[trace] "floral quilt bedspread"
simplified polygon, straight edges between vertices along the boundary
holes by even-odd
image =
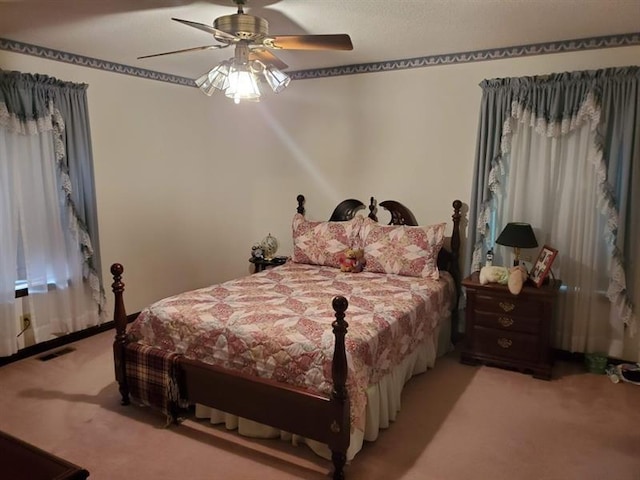
[[[367,386],[376,383],[430,335],[441,321],[449,316],[454,289],[450,275],[444,275],[438,280],[373,273],[347,273],[335,268],[293,263],[288,263],[283,266],[216,285],[184,293],[161,300],[144,309],[128,331],[132,339],[214,365],[302,387],[314,392],[329,394],[332,388],[331,369],[334,341],[331,324],[336,319],[331,305],[334,295],[344,295],[350,303],[345,317],[349,325],[346,341],[348,365],[348,388],[351,404],[353,425],[358,429],[363,427]]]

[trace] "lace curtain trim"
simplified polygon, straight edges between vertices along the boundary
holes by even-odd
[[[9,113],[6,104],[0,102],[0,127],[6,128],[12,133],[27,135],[34,135],[53,130],[54,146],[59,183],[64,194],[69,230],[74,240],[79,246],[79,252],[82,257],[83,277],[88,283],[92,293],[92,297],[98,308],[99,319],[100,323],[104,322],[107,316],[106,309],[106,297],[96,270],[92,265],[94,253],[88,230],[79,217],[74,203],[71,196],[72,186],[68,168],[64,138],[65,124],[59,110],[55,109],[51,100],[48,106],[46,115],[34,120],[21,120],[17,115]]]
[[[2,127],[13,133],[25,135],[35,135],[41,132],[49,131],[53,129],[51,114],[34,120],[29,120],[25,121],[21,119],[16,115],[9,112],[5,103],[0,103],[0,127]]]
[[[597,132],[600,121],[601,110],[593,92],[589,92],[576,114],[558,121],[548,120],[541,114],[526,107],[515,99],[512,103],[510,115],[503,124],[500,154],[494,159],[489,173],[488,182],[489,196],[481,207],[476,228],[479,240],[474,247],[472,269],[480,270],[482,262],[482,245],[488,233],[492,199],[501,194],[501,187],[499,179],[504,173],[503,159],[509,154],[514,125],[518,122],[533,128],[537,134],[555,138],[560,137],[580,127],[587,121],[591,121],[591,130],[596,131],[596,153],[593,163],[598,179],[598,199],[599,206],[607,221],[604,234],[611,253],[611,264],[607,297],[628,329],[631,336],[637,334],[637,324],[631,301],[627,294],[625,272],[622,260],[622,253],[616,245],[618,222],[618,213],[610,187],[607,181],[607,170],[603,155],[604,140]]]

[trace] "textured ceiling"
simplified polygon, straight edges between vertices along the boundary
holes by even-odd
[[[354,46],[354,51],[280,51],[276,54],[288,64],[289,71],[365,63],[608,35],[640,32],[640,0],[247,0],[245,12],[268,19],[270,34],[302,34],[349,33]],[[85,56],[190,78],[197,77],[216,63],[233,55],[231,49],[211,50],[137,60],[138,56],[216,43],[208,33],[173,22],[171,16],[211,25],[216,17],[235,13],[236,8],[232,0],[191,1],[183,0],[0,0],[0,37]]]

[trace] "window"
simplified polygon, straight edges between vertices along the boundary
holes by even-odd
[[[86,85],[71,84],[47,77],[0,71],[0,196],[0,239],[3,247],[0,251],[0,265],[17,265],[17,269],[0,269],[0,318],[15,318],[16,289],[28,284],[33,331],[36,342],[48,340],[54,335],[78,330],[101,322],[104,317],[105,299],[99,272],[100,265],[97,247],[97,225],[93,179],[93,170],[86,103]],[[0,323],[0,356],[10,355],[17,350],[16,336],[18,325],[6,320]],[[72,185],[82,184],[79,192],[73,192]],[[73,142],[73,148],[68,151],[65,142]],[[76,205],[82,205],[82,211],[77,210]]]

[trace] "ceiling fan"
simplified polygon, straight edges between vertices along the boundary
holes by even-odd
[[[272,65],[279,69],[285,69],[289,66],[270,51],[273,50],[353,50],[353,45],[348,34],[292,35],[270,35],[268,21],[263,18],[244,13],[245,0],[232,0],[237,6],[237,13],[220,17],[215,19],[212,26],[192,21],[175,18],[173,20],[188,26],[199,29],[212,35],[218,44],[190,48],[142,56],[137,59],[205,50],[226,48],[232,45],[236,47],[236,57],[243,61],[259,60],[266,65]]]

